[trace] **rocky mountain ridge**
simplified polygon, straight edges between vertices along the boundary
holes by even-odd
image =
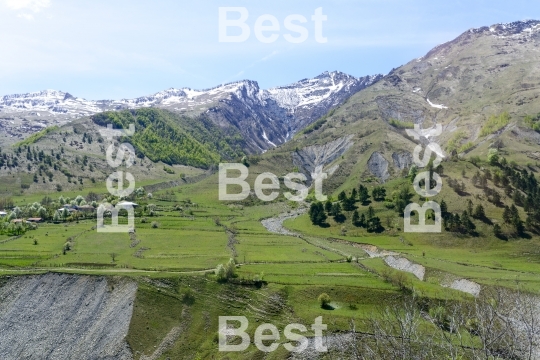
[[[0,98],[0,125],[6,137],[15,137],[15,141],[50,125],[60,125],[75,119],[105,111],[113,111],[151,107],[156,107],[191,116],[206,116],[222,127],[232,126],[238,129],[247,141],[249,152],[263,152],[286,141],[296,132],[308,125],[356,92],[378,81],[383,75],[368,76],[359,78],[339,72],[325,72],[313,79],[304,79],[289,85],[272,88],[267,90],[261,89],[256,81],[246,80],[220,85],[211,89],[197,90],[186,88],[172,88],[150,95],[132,99],[110,100],[86,100],[61,91],[47,90],[31,93],[7,95]]]
[[[352,134],[354,145],[335,162],[327,164],[328,169],[340,165],[332,180],[337,188],[351,175],[373,176],[382,182],[402,174],[411,164],[411,154],[415,144],[404,130],[418,124],[422,130],[420,140],[425,145],[429,142],[437,142],[447,159],[454,154],[484,158],[493,142],[499,140],[508,147],[503,151],[519,163],[531,163],[537,160],[540,135],[523,119],[540,113],[540,68],[538,64],[540,49],[540,21],[529,20],[488,26],[467,30],[454,39],[435,47],[424,55],[396,68],[373,85],[351,96],[348,101],[339,106],[312,131],[298,136],[284,146],[284,150],[294,151],[327,144]],[[436,124],[442,126],[442,133],[427,138]],[[498,120],[504,113],[507,120]]]

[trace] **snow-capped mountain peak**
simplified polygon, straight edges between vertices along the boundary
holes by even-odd
[[[371,77],[358,78],[336,71],[331,72],[325,72],[315,78],[309,79],[304,79],[289,85],[272,88],[267,91],[277,103],[293,112],[296,108],[313,106],[331,97],[344,89],[348,92],[357,87],[367,86],[380,78],[379,76]]]
[[[51,114],[66,114],[68,113],[81,116],[93,114],[100,111],[94,102],[75,97],[68,93],[55,90],[42,90],[44,91],[21,94],[15,94],[3,96],[0,100],[0,112],[35,112],[39,111]]]
[[[207,116],[221,126],[236,126],[251,143],[250,149],[255,152],[262,151],[284,142],[299,130],[308,125],[353,94],[380,79],[383,75],[369,76],[359,78],[337,71],[323,73],[311,79],[303,79],[294,83],[265,90],[261,89],[256,81],[244,80],[219,85],[210,89],[198,90],[187,88],[171,88],[149,95],[131,99],[109,100],[86,100],[62,91],[48,90],[33,93],[6,95],[0,98],[0,128],[6,128],[11,137],[22,138],[27,134],[49,125],[66,123],[74,119],[104,111],[112,111],[150,107],[158,107],[192,116]]]

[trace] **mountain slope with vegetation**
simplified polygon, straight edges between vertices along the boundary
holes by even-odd
[[[0,207],[9,211],[0,225],[0,274],[52,271],[132,276],[138,284],[127,340],[135,359],[159,358],[184,359],[220,358],[243,359],[315,358],[312,352],[292,355],[283,348],[267,355],[251,345],[245,352],[219,353],[218,316],[247,315],[251,338],[260,323],[274,322],[281,331],[287,323],[309,324],[320,315],[328,325],[329,354],[320,358],[357,358],[365,354],[367,359],[536,359],[539,353],[540,238],[539,143],[538,122],[540,86],[538,59],[540,22],[531,21],[473,29],[394,70],[294,135],[293,139],[260,155],[243,154],[242,136],[208,114],[208,123],[154,109],[140,109],[80,119],[0,153]],[[117,141],[131,141],[139,154],[130,170],[137,180],[137,190],[124,200],[108,193],[104,181],[113,170],[105,161],[106,142],[99,133],[109,121],[121,127],[136,122],[136,136]],[[216,159],[244,163],[249,169],[248,183],[252,186],[260,173],[273,172],[280,182],[279,196],[273,202],[263,202],[252,191],[244,201],[219,201],[217,173],[174,163],[190,161],[210,169]],[[122,200],[136,201],[135,230],[128,233],[96,233],[96,209],[103,201],[115,204]],[[443,229],[438,233],[404,232],[403,210],[411,201],[421,204],[430,199],[440,203]],[[305,202],[297,203],[285,199],[284,175],[299,170],[309,179],[320,165],[328,175],[322,186],[328,201],[318,201],[311,189]],[[442,163],[418,168],[413,162],[413,148],[434,141],[445,151]],[[415,176],[428,170],[431,188],[435,171],[444,182],[439,194],[429,199],[416,193],[413,187]],[[422,129],[418,141],[406,133],[417,125]],[[435,123],[444,129],[438,137],[428,134]],[[21,220],[41,216],[41,224]],[[433,213],[428,211],[427,224],[434,221]],[[412,214],[413,224],[419,221],[417,213]],[[177,139],[185,148],[175,149]],[[240,117],[237,126],[249,119]],[[128,222],[121,213],[120,224]]]
[[[217,145],[222,145],[220,150],[230,156],[233,151],[225,141],[215,143],[216,139],[211,137],[210,131],[203,127],[198,128],[208,131],[198,133],[200,138],[208,138],[213,150],[208,144],[200,142],[182,128],[176,120],[176,116],[166,111],[154,109],[141,109],[118,112],[109,112],[93,115],[91,119],[95,123],[105,128],[108,124],[112,124],[114,129],[128,129],[130,124],[135,124],[135,133],[131,136],[124,136],[122,140],[130,143],[141,156],[145,156],[154,162],[161,161],[169,165],[178,164],[200,167],[207,167],[218,162],[220,157],[216,151]]]

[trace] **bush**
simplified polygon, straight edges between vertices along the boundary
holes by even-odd
[[[155,221],[153,221],[151,225],[152,228],[159,228],[159,223]]]
[[[510,116],[506,111],[498,116],[493,115],[489,117],[489,118],[485,123],[482,128],[480,132],[481,137],[488,135],[500,130],[507,125],[510,121]]]
[[[231,258],[227,264],[225,266],[226,273],[227,279],[230,279],[236,276],[236,265],[234,259]]]
[[[388,283],[391,283],[393,273],[390,268],[385,268],[381,270],[380,274],[384,281]]]
[[[429,315],[434,323],[438,326],[442,328],[446,328],[448,322],[445,308],[441,306],[436,306],[438,307],[430,308],[429,311]]]
[[[474,143],[469,141],[461,146],[457,151],[459,153],[466,152],[472,148],[474,147]]]
[[[224,265],[220,264],[216,267],[215,272],[216,277],[218,282],[225,282],[232,278],[236,277],[236,265],[234,259],[231,258],[228,263]]]
[[[259,273],[261,274],[256,274],[253,279],[253,281],[257,284],[263,283],[262,282],[264,278],[264,272]]]
[[[195,295],[192,289],[190,288],[189,288],[185,290],[182,295],[182,302],[185,304],[190,305],[194,304],[195,300]]]
[[[406,289],[409,282],[407,277],[406,274],[400,271],[396,271],[392,276],[391,279],[391,283],[395,286],[399,288],[400,290],[404,290]]]
[[[493,166],[496,166],[499,162],[499,158],[498,151],[495,149],[490,149],[488,153],[488,163]]]
[[[319,295],[318,300],[322,308],[324,308],[328,307],[331,301],[331,299],[329,295],[325,293],[323,293]]]
[[[225,267],[224,266],[223,264],[218,264],[218,265],[215,270],[215,274],[218,282],[224,282],[227,280]]]
[[[163,169],[163,170],[169,174],[175,174],[175,171],[172,169],[168,167],[164,166]]]
[[[414,122],[402,121],[395,119],[390,119],[388,123],[394,127],[401,129],[414,129]]]

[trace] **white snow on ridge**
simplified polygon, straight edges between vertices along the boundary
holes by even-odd
[[[21,94],[17,94],[7,95],[0,98],[0,110],[12,112],[21,112],[34,111],[54,113],[73,113],[79,115],[86,115],[95,113],[101,111],[94,102],[90,102],[83,99],[75,98],[69,94],[64,92],[53,90],[44,90],[44,91]]]
[[[76,98],[65,92],[53,90],[47,90],[31,93],[7,95],[0,98],[0,112],[26,112],[33,111],[48,112],[52,114],[79,115],[83,116],[90,115],[107,110],[111,110],[127,108],[137,108],[150,107],[158,105],[167,106],[178,104],[184,104],[199,100],[198,103],[208,103],[231,93],[240,93],[242,87],[247,87],[248,81],[233,83],[202,91],[185,88],[180,89],[172,88],[149,95],[131,99],[109,100],[88,100],[81,98]],[[259,90],[257,85],[255,90],[251,90],[251,93],[256,94]]]
[[[294,110],[301,107],[307,107],[315,105],[337,93],[344,88],[349,88],[358,83],[359,79],[339,72],[326,72],[315,78],[311,79],[304,79],[290,85],[277,87],[266,90],[270,97],[281,106],[288,109],[293,114]]]
[[[304,79],[289,85],[263,90],[256,81],[244,80],[220,85],[210,89],[196,90],[189,88],[171,88],[149,95],[130,99],[108,100],[86,100],[61,91],[49,90],[34,93],[7,95],[0,98],[0,116],[13,115],[24,119],[42,118],[48,125],[66,123],[83,116],[90,116],[99,112],[154,107],[186,112],[198,113],[207,110],[219,102],[232,100],[241,102],[247,109],[271,124],[281,119],[291,126],[297,120],[298,124],[306,122],[312,117],[337,105],[347,97],[364,87],[368,86],[380,79],[382,75],[369,76],[358,78],[337,71],[335,72],[325,72],[313,79]],[[277,134],[274,129],[266,128],[276,142],[286,141],[296,130],[293,125],[285,132]],[[271,142],[265,130],[259,139],[276,148],[276,143]]]

